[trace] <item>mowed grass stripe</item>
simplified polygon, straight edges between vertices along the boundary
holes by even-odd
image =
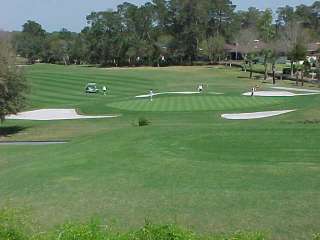
[[[246,97],[217,96],[181,96],[173,97],[155,97],[153,102],[151,102],[147,99],[137,100],[131,100],[120,102],[115,102],[110,104],[111,107],[118,108],[125,110],[138,111],[200,111],[217,110],[221,110],[228,109],[226,110],[238,109],[251,108],[259,106],[268,106],[279,102],[279,100],[266,101],[263,99],[254,99]]]
[[[79,95],[83,93],[84,93],[84,85],[70,84],[66,84],[58,83],[60,84],[54,83],[46,83],[44,84],[38,84],[32,85],[34,89],[37,89],[38,91],[49,92],[60,92],[62,88],[63,89],[65,90],[66,94],[71,95]],[[134,96],[137,91],[134,89],[130,88],[124,89],[126,88],[117,88],[111,87],[110,92],[111,90],[111,94],[115,93],[119,94],[118,96],[124,95],[127,96]]]
[[[129,79],[121,79],[123,78],[115,79],[111,79],[104,77],[96,77],[92,78],[91,76],[85,77],[81,76],[77,77],[73,76],[66,76],[60,77],[49,75],[36,75],[32,77],[32,80],[38,81],[39,83],[43,83],[44,80],[47,80],[51,82],[58,83],[75,84],[73,83],[84,84],[90,82],[97,82],[97,84],[106,84],[114,86],[125,87],[129,85],[137,89],[143,89],[148,85],[147,81],[132,81]]]
[[[88,100],[88,99],[73,97],[67,97],[63,95],[57,95],[51,94],[50,96],[47,92],[46,94],[34,94],[27,99],[29,99],[33,101],[38,100],[46,99],[46,101],[59,101],[68,103],[71,102],[75,103],[80,102],[84,102]]]

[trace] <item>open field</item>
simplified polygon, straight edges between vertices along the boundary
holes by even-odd
[[[36,140],[68,140],[68,144],[43,146],[0,146],[0,205],[18,206],[30,209],[30,216],[44,229],[71,219],[85,219],[95,216],[101,217],[111,224],[126,229],[141,226],[146,218],[157,223],[173,222],[200,232],[233,232],[239,229],[262,230],[274,239],[310,239],[312,234],[320,231],[320,124],[319,95],[301,96],[287,98],[273,97],[246,97],[242,95],[258,82],[247,79],[248,74],[232,69],[201,67],[142,68],[132,69],[100,69],[89,67],[44,65],[40,64],[26,68],[27,78],[31,85],[27,110],[46,108],[76,108],[80,114],[97,115],[122,114],[119,118],[44,122],[7,120],[1,128],[0,141],[17,140],[23,141]],[[233,121],[222,119],[220,115],[224,113],[282,110],[297,109],[297,111],[273,118],[245,121]],[[147,94],[150,88],[158,92],[175,91],[194,91],[199,83],[206,85],[206,92],[198,96],[158,96],[151,102],[146,99],[134,99],[138,94]],[[105,84],[111,89],[107,96],[99,95],[86,96],[83,92],[86,82],[96,82],[101,86]],[[151,125],[144,127],[136,127],[137,120],[140,116],[151,120]],[[268,83],[259,82],[262,90],[270,90]],[[294,86],[289,82],[281,82],[278,86]],[[305,88],[314,89],[318,87],[306,84]],[[221,92],[225,95],[214,95],[209,92]]]

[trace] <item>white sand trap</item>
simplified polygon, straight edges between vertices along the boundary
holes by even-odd
[[[50,145],[65,144],[69,142],[67,141],[20,141],[4,142],[0,141],[0,146],[18,146],[31,145],[35,146],[40,145]]]
[[[254,94],[254,96],[265,97],[290,97],[301,96],[305,96],[318,94],[320,93],[311,93],[297,94],[287,91],[256,91]],[[251,92],[247,92],[242,95],[246,96],[251,96]]]
[[[33,65],[20,64],[15,66],[18,67],[29,67]]]
[[[270,87],[273,89],[282,90],[293,91],[302,92],[315,93],[319,93],[320,95],[320,90],[314,90],[308,89],[296,88],[280,87]]]
[[[89,116],[79,115],[76,111],[75,109],[42,109],[38,110],[30,111],[19,113],[16,115],[12,115],[6,116],[6,119],[13,120],[30,120],[41,121],[60,120],[64,120],[85,119],[95,119],[108,118],[119,117],[115,115],[103,116]]]
[[[207,94],[218,95],[224,95],[224,93],[214,92],[206,92]]]
[[[295,94],[291,92],[285,91],[256,91],[254,94],[254,96],[272,97],[291,97],[295,96]],[[251,96],[252,93],[251,92],[247,92],[242,95],[246,96]]]
[[[199,92],[163,92],[161,93],[153,93],[152,96],[163,95],[175,94],[179,95],[177,94],[181,95],[185,95],[200,94]],[[146,98],[151,97],[151,94],[145,94],[147,95],[141,95],[135,97],[137,98]]]
[[[243,120],[258,119],[271,117],[280,115],[296,111],[297,110],[283,110],[281,111],[272,111],[260,112],[246,113],[228,114],[222,114],[221,117],[226,119],[233,120]]]

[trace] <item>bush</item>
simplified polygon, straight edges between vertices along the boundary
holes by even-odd
[[[227,240],[264,240],[266,239],[264,235],[264,234],[257,232],[250,233],[246,232],[239,232],[237,233],[236,233],[232,236]]]
[[[194,240],[198,239],[194,234],[188,231],[185,231],[173,225],[168,225],[160,226],[147,223],[142,229],[132,234],[131,235],[128,240]]]
[[[0,209],[0,239],[11,240],[27,240],[27,238],[24,233],[24,228],[22,219],[17,218],[16,212],[12,210],[8,209],[4,208],[6,209]]]
[[[138,119],[138,126],[141,127],[149,125],[151,122],[147,119],[143,117],[142,117]]]
[[[55,235],[54,239],[65,240],[102,240],[107,239],[108,233],[107,235],[107,231],[100,226],[98,221],[93,221],[87,224],[66,224],[59,228]]]
[[[320,233],[316,234],[313,236],[313,240],[320,240]]]

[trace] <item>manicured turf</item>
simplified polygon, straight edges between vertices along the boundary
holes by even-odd
[[[235,70],[201,67],[149,68],[111,70],[73,66],[37,65],[26,69],[27,78],[31,84],[28,109],[47,108],[77,108],[80,112],[90,114],[103,114],[120,113],[122,117],[115,119],[83,120],[50,122],[6,121],[1,131],[11,135],[0,140],[71,140],[68,144],[45,146],[0,146],[0,206],[7,205],[26,208],[32,219],[43,229],[71,219],[86,219],[94,215],[104,218],[107,224],[122,228],[129,228],[142,225],[146,218],[158,223],[174,222],[201,232],[233,232],[239,229],[262,230],[275,239],[310,239],[312,233],[319,232],[320,220],[320,126],[319,95],[288,98],[258,98],[242,97],[241,93],[247,91],[258,82],[246,78],[247,74]],[[268,119],[247,121],[230,121],[220,118],[221,113],[249,111],[277,110],[298,108],[296,112]],[[223,96],[205,94],[201,96],[158,96],[152,104],[147,100],[135,100],[134,96],[147,92],[151,87],[158,92],[173,91],[194,91],[198,83],[206,84],[209,92],[224,92]],[[85,83],[96,81],[100,86],[106,84],[111,90],[107,96],[99,95],[86,96],[83,92]],[[151,126],[137,127],[137,120],[141,116],[151,121]],[[269,90],[268,85],[259,82],[261,89]],[[291,83],[284,82],[278,85],[292,87]]]
[[[274,105],[279,103],[281,99],[255,98],[251,99],[247,97],[239,96],[215,96],[201,95],[199,96],[178,96],[166,97],[158,96],[154,97],[152,102],[148,99],[138,99],[125,101],[115,102],[108,105],[111,107],[133,111],[152,111],[156,112],[163,111],[202,111],[219,110],[223,111],[230,110],[245,110],[246,108],[259,107],[264,107],[270,105]]]

